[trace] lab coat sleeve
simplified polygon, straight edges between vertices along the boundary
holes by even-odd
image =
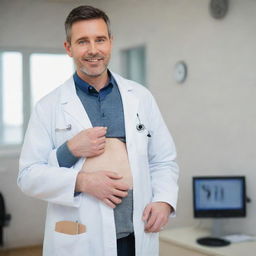
[[[176,156],[176,151],[174,143],[172,138],[164,121],[157,105],[153,97],[151,97],[150,118],[150,128],[151,138],[149,138],[148,153],[149,151],[149,166],[150,170],[152,187],[153,195],[152,202],[165,202],[169,204],[173,207],[174,211],[171,215],[175,215],[178,192],[178,181],[179,169],[177,163],[175,162]]]
[[[72,168],[63,168],[59,167],[56,155],[56,149],[54,149],[51,133],[51,120],[42,120],[46,115],[38,103],[32,114],[30,119],[23,146],[20,158],[18,179],[17,181],[18,185],[25,194],[49,202],[67,206],[78,207],[80,204],[80,197],[74,197],[74,193],[76,178],[78,171],[76,171]]]

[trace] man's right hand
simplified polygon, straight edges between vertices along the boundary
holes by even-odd
[[[84,158],[90,157],[97,156],[103,153],[104,152],[105,144],[107,128],[105,127],[93,127],[95,128],[90,128],[82,131],[76,135],[71,139],[67,142],[67,145],[72,154],[77,157],[86,157]]]
[[[87,193],[91,195],[104,202],[104,203],[112,208],[116,208],[116,204],[120,204],[122,202],[121,198],[126,197],[128,194],[127,190],[129,189],[129,185],[119,180],[123,177],[114,172],[109,171],[105,171],[89,172],[80,171],[77,176],[75,192],[82,192]]]

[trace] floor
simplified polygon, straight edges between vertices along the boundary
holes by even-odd
[[[1,247],[0,250],[0,256],[42,256],[42,246],[35,246],[31,247],[22,248],[6,250],[1,250]]]

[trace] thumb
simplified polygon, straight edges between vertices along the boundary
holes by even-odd
[[[151,212],[151,208],[152,208],[151,204],[148,204],[145,208],[144,210],[142,219],[144,222],[147,221]]]

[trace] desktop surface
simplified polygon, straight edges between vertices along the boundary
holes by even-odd
[[[192,255],[197,255],[222,256],[248,256],[253,254],[256,250],[256,241],[243,242],[237,243],[233,243],[227,246],[223,247],[211,247],[199,245],[196,241],[198,238],[210,236],[210,230],[192,227],[185,227],[181,228],[166,229],[160,233],[160,255],[168,255],[163,252],[161,254],[161,242],[165,247],[166,251],[166,245],[170,246],[169,250],[170,256],[172,251],[172,246],[178,247],[184,250],[184,249],[188,251],[187,255],[191,255],[190,251],[195,253]]]

